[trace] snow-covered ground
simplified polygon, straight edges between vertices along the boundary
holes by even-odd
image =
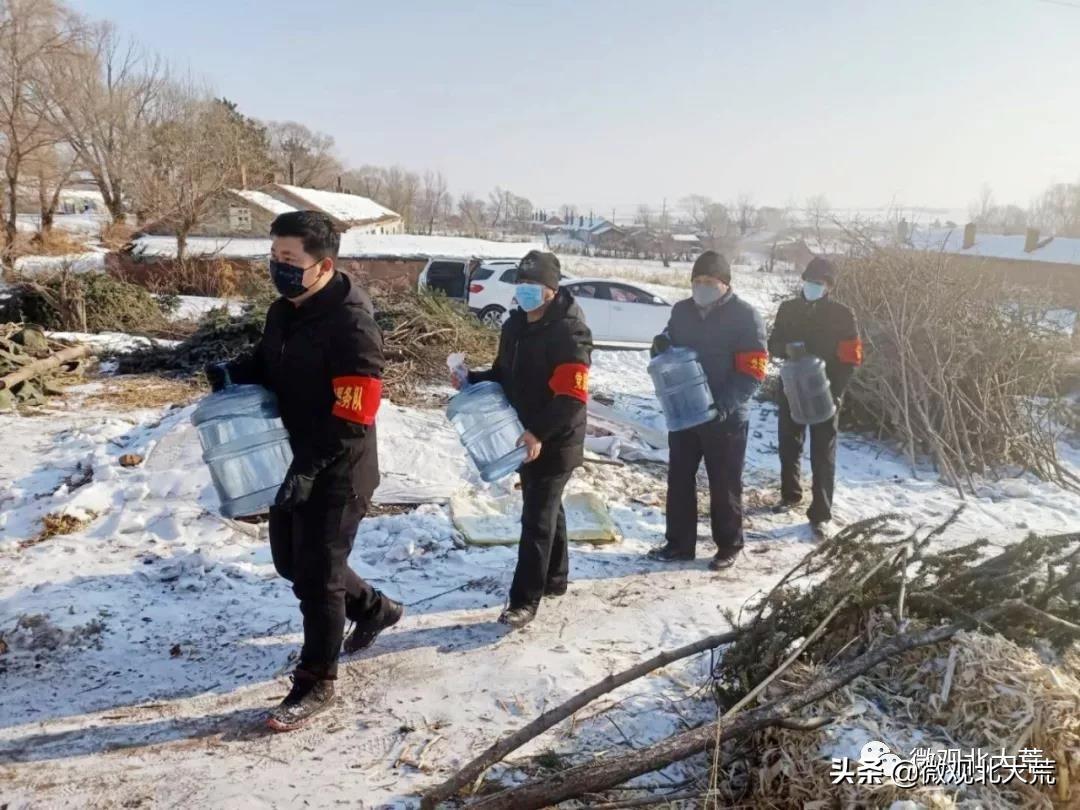
[[[573,490],[600,494],[623,538],[608,546],[575,545],[571,552],[572,584],[568,596],[544,602],[538,619],[521,633],[508,633],[495,622],[513,573],[514,548],[465,547],[451,520],[447,498],[503,495],[507,485],[481,486],[441,413],[386,405],[380,413],[380,453],[385,477],[377,501],[430,500],[411,511],[368,518],[361,526],[351,561],[358,571],[410,607],[404,621],[342,667],[337,708],[307,729],[278,737],[260,727],[260,714],[283,696],[301,625],[294,597],[274,571],[260,528],[221,520],[186,407],[160,411],[93,410],[76,393],[55,401],[46,416],[0,416],[6,452],[0,455],[0,629],[11,649],[0,657],[0,761],[12,762],[0,791],[9,808],[118,805],[259,807],[414,806],[417,791],[579,689],[655,653],[725,629],[723,614],[772,584],[810,549],[809,532],[798,516],[775,516],[760,505],[776,497],[775,408],[755,405],[746,469],[748,548],[734,569],[717,575],[707,570],[708,546],[694,563],[667,567],[644,560],[643,553],[663,540],[663,469],[655,466],[589,464],[575,475]],[[532,743],[516,755],[637,747],[710,716],[715,707],[696,687],[706,679],[710,656],[703,655],[624,687]],[[854,435],[841,439],[836,512],[841,523],[895,511],[909,523],[938,524],[959,504],[958,496],[923,469],[913,476],[904,460],[887,446]],[[1080,497],[1030,478],[986,484],[942,542],[957,543],[984,534],[1006,541],[1030,530],[1059,531],[1080,526]],[[595,392],[612,397],[619,412],[662,427],[641,352],[597,352],[592,380]],[[735,288],[771,316],[779,280],[736,267]],[[82,530],[33,543],[45,515],[59,513],[90,521]],[[654,272],[639,262],[605,268],[591,258],[589,273]],[[129,452],[146,457],[138,467],[124,468],[118,459]],[[684,289],[676,274],[690,275],[684,266],[671,268],[670,289]],[[680,765],[651,781],[680,778]]]

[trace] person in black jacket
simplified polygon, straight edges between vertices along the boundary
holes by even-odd
[[[678,302],[673,308],[667,329],[655,338],[652,350],[654,356],[675,345],[694,348],[705,371],[719,416],[709,423],[669,434],[669,455],[666,544],[649,552],[649,558],[662,561],[693,560],[696,555],[697,529],[697,473],[703,457],[709,481],[712,536],[718,550],[709,567],[716,571],[733,565],[743,545],[742,475],[747,444],[749,403],[765,376],[767,357],[764,324],[756,310],[732,291],[730,266],[723,256],[712,250],[700,254],[692,269],[692,298]]]
[[[592,337],[582,312],[569,292],[559,287],[561,268],[556,255],[533,250],[521,260],[516,297],[519,308],[512,311],[502,330],[496,358],[491,370],[469,373],[468,382],[493,381],[500,383],[526,430],[519,441],[529,452],[519,474],[523,499],[522,527],[517,564],[507,607],[498,621],[518,629],[533,619],[543,596],[560,596],[566,592],[569,570],[568,541],[562,495],[574,469],[583,464]]]
[[[303,617],[304,641],[289,694],[271,714],[267,723],[278,732],[294,729],[331,703],[346,617],[356,624],[345,644],[346,653],[368,647],[379,633],[402,618],[403,607],[374,589],[347,565],[357,530],[379,481],[375,419],[381,401],[382,339],[369,298],[354,282],[334,268],[340,239],[329,216],[302,210],[279,215],[272,224],[271,276],[281,296],[268,310],[264,332],[253,353],[227,364],[208,367],[207,376],[215,391],[229,382],[261,384],[275,393],[294,457],[270,514],[269,531],[273,561],[279,574],[292,583]]]
[[[807,515],[815,537],[822,540],[827,534],[827,525],[832,516],[839,409],[844,392],[855,370],[863,360],[863,348],[853,313],[849,308],[831,298],[830,293],[835,283],[835,269],[828,260],[816,256],[803,272],[804,287],[801,296],[781,303],[769,341],[769,352],[773,357],[787,359],[790,344],[803,343],[807,353],[824,359],[832,394],[838,406],[834,418],[810,427],[812,483],[812,499]],[[778,442],[781,465],[781,500],[772,510],[778,514],[788,512],[800,504],[803,498],[800,465],[807,428],[793,421],[788,400],[781,388],[779,415]]]

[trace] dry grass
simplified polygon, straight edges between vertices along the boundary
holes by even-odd
[[[815,706],[814,716],[832,716],[845,727],[865,730],[865,741],[882,740],[904,758],[909,752],[904,743],[921,735],[920,747],[937,750],[983,748],[989,755],[1003,748],[1014,756],[1021,748],[1036,747],[1057,762],[1058,786],[1034,786],[1015,781],[1006,786],[974,785],[945,790],[930,785],[907,790],[888,783],[879,786],[832,784],[830,760],[822,755],[831,738],[827,730],[808,732],[773,728],[758,733],[737,756],[726,763],[720,785],[730,785],[733,778],[749,770],[749,782],[741,795],[728,794],[718,797],[749,808],[861,806],[886,807],[893,801],[912,800],[930,807],[979,808],[983,810],[1010,810],[1017,808],[1075,807],[1080,791],[1080,655],[1075,648],[1055,663],[1046,663],[1033,652],[1003,638],[979,633],[960,633],[948,644],[915,650],[851,684]],[[819,675],[817,667],[799,664],[777,686],[787,691],[806,687]],[[946,701],[941,698],[950,651],[955,650],[955,669]]]
[[[56,536],[73,534],[83,530],[92,522],[96,515],[89,512],[87,517],[78,517],[70,514],[48,513],[42,520],[42,529],[31,538],[20,543],[20,548],[27,548],[46,541]]]
[[[15,258],[26,256],[57,256],[82,253],[89,251],[89,246],[81,235],[54,228],[47,234],[19,232],[15,240],[14,253]],[[0,233],[0,247],[6,246],[6,241]]]
[[[129,409],[153,409],[176,405],[185,406],[208,392],[201,379],[194,377],[169,377],[152,374],[133,374],[98,379],[104,389],[88,395],[82,402],[89,407]]]
[[[102,228],[101,242],[108,249],[112,251],[119,251],[130,242],[132,237],[137,229],[134,227],[125,223],[108,223]]]

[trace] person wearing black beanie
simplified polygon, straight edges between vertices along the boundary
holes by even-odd
[[[788,359],[794,344],[801,344],[801,350],[824,360],[832,394],[837,406],[834,416],[823,422],[809,426],[812,481],[812,500],[807,513],[813,536],[820,540],[828,536],[828,524],[832,517],[839,413],[843,395],[856,368],[863,362],[863,348],[854,315],[850,308],[830,297],[836,282],[836,269],[832,262],[823,257],[815,257],[808,264],[802,276],[803,286],[799,296],[780,304],[768,345],[770,354],[775,358]],[[774,513],[782,514],[797,508],[802,501],[801,462],[807,427],[794,421],[789,401],[781,385],[779,403],[778,444],[781,467],[781,498],[773,508]]]
[[[718,415],[713,421],[692,428],[669,432],[669,458],[665,545],[649,552],[649,558],[664,562],[695,559],[697,538],[697,473],[703,459],[709,479],[712,538],[718,548],[710,567],[716,571],[733,565],[743,547],[742,477],[748,436],[749,402],[764,378],[767,361],[765,330],[761,317],[751,305],[733,293],[731,269],[725,257],[710,249],[699,256],[692,267],[692,297],[674,305],[667,329],[653,341],[654,356],[676,346],[694,349],[704,370]]]

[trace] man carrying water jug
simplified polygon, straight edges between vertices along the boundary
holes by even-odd
[[[770,354],[776,358],[787,359],[794,344],[803,344],[802,350],[823,360],[837,412],[828,420],[810,426],[812,485],[812,499],[807,514],[815,539],[825,539],[832,515],[839,409],[842,397],[855,369],[862,362],[863,348],[853,313],[848,307],[832,299],[830,293],[835,283],[835,268],[826,258],[816,257],[810,261],[803,274],[803,289],[799,296],[780,305],[768,345]],[[789,512],[801,503],[803,496],[800,470],[806,427],[794,420],[788,399],[781,387],[778,435],[779,456],[781,463],[781,499],[772,510],[778,514]]]
[[[717,571],[733,565],[743,545],[742,475],[747,444],[749,401],[764,378],[767,361],[765,330],[761,317],[752,306],[732,291],[730,266],[721,254],[710,250],[699,255],[692,269],[692,297],[674,305],[666,330],[655,338],[652,350],[654,357],[672,347],[694,348],[706,375],[718,416],[705,424],[669,433],[669,458],[665,545],[649,552],[650,559],[667,562],[695,559],[696,553],[698,514],[696,477],[703,458],[709,482],[712,537],[718,549],[709,567]]]
[[[560,288],[561,268],[558,258],[552,253],[531,250],[520,262],[515,296],[519,308],[512,311],[501,332],[496,359],[490,370],[468,373],[469,384],[490,380],[500,383],[526,430],[518,441],[528,449],[520,474],[523,503],[518,559],[506,609],[498,620],[516,629],[528,624],[535,616],[542,597],[566,594],[569,571],[568,540],[562,495],[574,469],[583,464],[592,337],[581,310],[569,292]],[[455,376],[454,386],[462,384]]]
[[[262,338],[252,353],[228,364],[208,367],[207,376],[215,391],[228,382],[263,385],[277,396],[280,413],[295,457],[270,512],[269,532],[273,561],[278,573],[291,582],[303,616],[304,641],[289,694],[271,713],[267,724],[276,731],[291,731],[331,704],[347,617],[356,624],[343,646],[347,654],[370,646],[381,631],[399,621],[404,609],[359,577],[347,564],[357,530],[379,481],[375,420],[381,399],[382,335],[374,320],[372,304],[361,288],[335,268],[340,238],[330,217],[316,211],[297,211],[279,215],[271,225],[270,275],[281,297],[269,308]]]

